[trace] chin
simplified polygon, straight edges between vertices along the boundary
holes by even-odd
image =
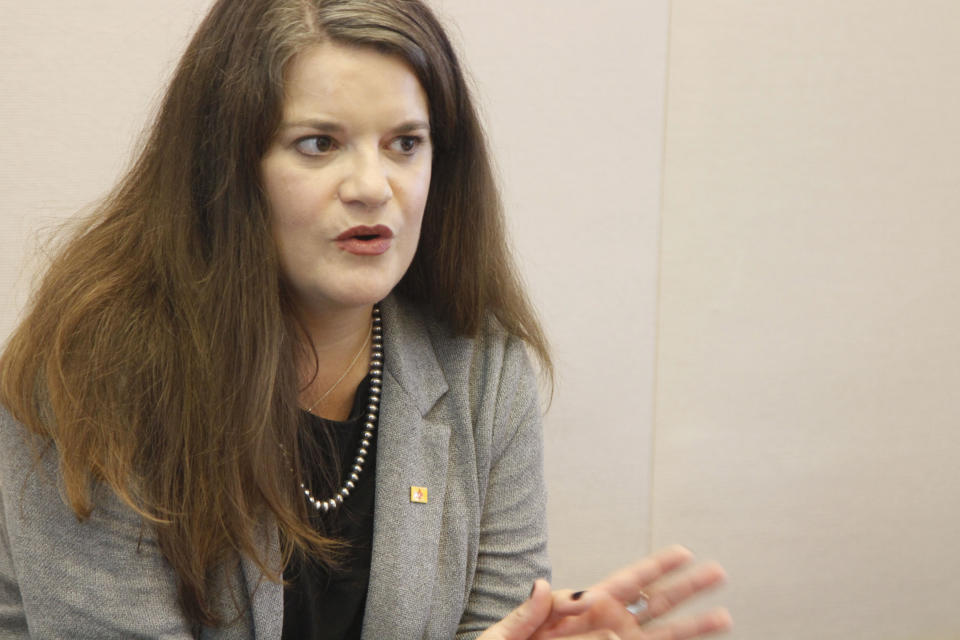
[[[328,310],[346,310],[369,306],[381,301],[392,291],[393,287],[371,287],[367,286],[341,290],[336,292],[330,292],[316,296],[308,296],[307,300],[312,301],[306,305],[310,308]]]
[[[293,293],[302,309],[308,313],[312,310],[316,312],[344,311],[372,305],[386,298],[399,282],[407,269],[398,268],[402,265],[385,265],[381,263],[374,268],[368,268],[375,265],[370,264],[356,268],[346,268],[326,271],[321,274],[304,274],[308,277],[294,279],[292,283]]]

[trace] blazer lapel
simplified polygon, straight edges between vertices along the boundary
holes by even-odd
[[[448,463],[449,426],[437,417],[431,418],[431,409],[448,388],[429,340],[427,330],[419,317],[404,312],[391,297],[381,304],[385,334],[385,367],[377,449],[374,529],[370,577],[363,631],[363,638],[417,638],[422,636],[430,614],[428,605],[435,581]],[[426,502],[415,502],[411,494],[413,488],[425,488]]]

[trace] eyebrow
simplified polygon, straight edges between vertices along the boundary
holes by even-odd
[[[419,120],[414,120],[403,123],[394,130],[401,133],[422,130],[430,131],[430,127],[427,122]]]
[[[309,128],[321,131],[327,131],[341,133],[346,129],[343,126],[335,122],[319,119],[305,119],[294,121],[281,123],[280,128],[285,129],[301,127],[304,128]],[[404,133],[422,130],[430,131],[430,127],[427,122],[420,120],[409,120],[390,130],[399,133]]]

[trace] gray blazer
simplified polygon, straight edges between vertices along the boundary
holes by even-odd
[[[415,308],[392,296],[382,303],[386,359],[378,444],[372,564],[363,629],[363,638],[473,638],[527,597],[534,579],[548,576],[540,414],[535,381],[522,343],[493,325],[478,341],[456,336]],[[0,406],[0,637],[79,638],[161,637],[166,638],[279,639],[282,627],[282,586],[263,579],[253,563],[242,557],[222,568],[218,581],[221,606],[228,612],[236,601],[242,611],[233,623],[222,629],[190,629],[177,607],[175,580],[147,527],[109,491],[100,487],[93,516],[81,524],[59,494],[56,451],[48,447],[37,465],[34,454],[43,447]],[[262,542],[278,563],[277,530],[272,523],[263,523]],[[428,504],[410,503],[410,486],[428,487]]]

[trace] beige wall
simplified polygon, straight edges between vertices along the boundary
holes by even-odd
[[[558,585],[579,586],[654,545],[680,541],[728,566],[733,583],[718,600],[732,604],[737,638],[960,638],[960,553],[951,546],[960,533],[958,437],[960,238],[960,63],[960,9],[936,0],[761,3],[729,0],[597,0],[435,0],[464,53],[479,93],[502,178],[517,253],[556,347],[560,381],[546,422],[552,546]],[[12,328],[37,262],[27,260],[45,230],[107,190],[122,168],[178,54],[207,0],[63,2],[3,2],[0,24],[0,119],[5,133],[0,150],[0,336]]]
[[[106,193],[130,158],[137,140],[188,37],[209,3],[196,0],[170,0],[132,3],[128,0],[105,0],[77,3],[62,0],[0,1],[0,125],[2,129],[0,193],[0,336],[7,336],[29,291],[38,247],[63,220]]]
[[[960,463],[960,119],[960,7],[936,1],[750,2],[743,0],[674,0],[672,16],[662,244],[653,529],[655,544],[682,538],[699,551],[723,559],[733,579],[723,599],[734,608],[738,638],[960,638]]]

